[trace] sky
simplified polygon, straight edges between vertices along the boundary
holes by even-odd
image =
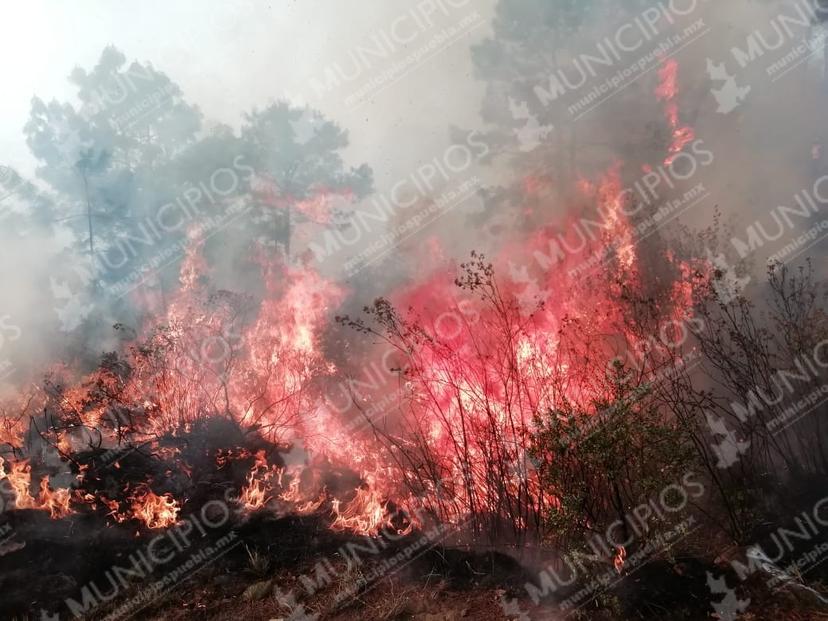
[[[187,100],[200,106],[207,120],[238,126],[242,113],[280,98],[312,105],[350,131],[352,163],[367,162],[374,170],[379,186],[401,176],[445,146],[449,125],[474,126],[483,87],[472,75],[470,46],[489,34],[494,0],[394,0],[347,2],[339,0],[224,0],[215,3],[196,0],[144,0],[140,3],[108,0],[29,0],[6,4],[0,27],[0,57],[3,61],[3,95],[0,99],[0,162],[30,175],[36,165],[28,153],[22,130],[29,116],[31,97],[72,101],[73,88],[66,78],[75,66],[92,69],[106,45],[115,45],[132,61],[150,62],[181,86]],[[395,81],[348,103],[347,98],[379,78],[395,63],[399,66]],[[323,89],[326,74],[337,73],[336,62],[349,78],[332,90]],[[364,51],[368,48],[388,53],[384,59]]]

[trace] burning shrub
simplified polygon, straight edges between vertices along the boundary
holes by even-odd
[[[617,270],[605,269],[575,285],[558,305],[568,311],[559,319],[546,311],[544,300],[535,300],[535,311],[528,316],[513,289],[496,280],[494,266],[475,252],[454,284],[480,300],[474,311],[453,335],[442,334],[432,315],[401,315],[390,301],[381,298],[365,310],[373,322],[344,317],[339,320],[363,333],[383,338],[404,356],[405,387],[399,415],[382,421],[368,419],[380,446],[394,465],[410,504],[419,503],[439,521],[468,523],[471,533],[499,541],[544,537],[551,527],[563,527],[566,533],[616,517],[678,473],[690,459],[689,442],[649,388],[656,371],[679,356],[668,343],[651,344],[650,326],[630,326],[634,295],[649,301],[650,312],[641,314],[641,321],[687,316],[673,287],[654,287],[658,302],[643,294],[633,255],[617,256]],[[643,357],[633,369],[618,361],[636,353]],[[451,296],[441,289],[439,299]],[[546,276],[552,283],[557,272]]]

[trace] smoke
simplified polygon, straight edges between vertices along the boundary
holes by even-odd
[[[632,220],[643,263],[656,277],[663,276],[665,251],[711,259],[739,286],[761,286],[768,259],[797,263],[825,253],[826,141],[816,120],[826,94],[825,30],[808,2],[667,2],[593,3],[576,10],[577,18],[567,19],[545,3],[501,1],[496,5],[489,35],[470,49],[476,80],[485,88],[478,98],[451,97],[451,106],[465,105],[466,118],[451,129],[452,146],[439,148],[414,169],[387,184],[356,207],[355,229],[310,245],[322,265],[333,266],[329,274],[347,283],[353,294],[344,312],[357,313],[364,302],[393,291],[425,292],[428,283],[451,283],[459,263],[474,249],[495,257],[543,239],[541,256],[554,262],[557,251],[570,256],[574,238],[589,238],[588,221],[607,221],[594,201],[580,193],[584,182],[594,183],[616,165],[621,177],[620,200]],[[378,373],[371,365],[384,359],[380,347],[366,358],[371,363],[345,367],[378,402],[398,388],[398,373],[390,363]],[[658,95],[667,63],[676,63],[675,113],[678,128],[691,128],[696,136],[667,162],[673,138],[669,102]],[[548,268],[530,257],[529,264],[500,265],[499,277],[510,283],[537,280]],[[440,286],[436,301],[421,294],[418,308],[457,313],[463,295]],[[717,243],[698,234],[717,220],[722,215]],[[585,253],[572,263],[585,272],[593,259]],[[343,384],[331,388],[347,404]],[[367,354],[349,351],[348,359],[365,360]],[[535,296],[559,295],[541,290]],[[399,296],[407,302],[418,296]]]
[[[117,8],[106,14],[124,40],[108,48],[97,31],[53,61],[69,78],[58,91],[51,76],[43,81],[56,98],[35,99],[18,124],[18,152],[25,145],[28,159],[15,155],[18,173],[4,167],[8,226],[0,234],[5,299],[0,312],[0,360],[9,359],[7,383],[26,384],[56,359],[79,363],[82,371],[166,314],[175,300],[188,247],[200,248],[204,271],[183,275],[209,284],[214,297],[238,293],[247,313],[269,295],[260,267],[262,257],[313,269],[348,294],[342,306],[325,312],[356,315],[366,302],[390,292],[409,302],[417,291],[437,311],[431,318],[443,330],[469,317],[465,297],[450,288],[458,265],[473,249],[495,258],[512,249],[529,249],[529,263],[499,265],[499,277],[522,285],[566,255],[614,213],[601,210],[599,179],[616,170],[620,181],[617,199],[635,227],[634,239],[656,273],[667,242],[690,245],[678,223],[701,229],[721,210],[728,226],[720,247],[703,248],[725,264],[751,260],[758,267],[770,256],[793,260],[822,252],[822,213],[828,194],[828,158],[818,120],[825,96],[824,30],[806,2],[716,2],[701,0],[593,2],[563,10],[552,2],[433,0],[412,5],[398,1],[348,9],[323,2],[273,11],[248,2],[221,9],[213,22],[182,9],[148,5],[134,28]],[[352,405],[354,382],[381,404],[400,388],[402,362],[370,342],[353,342],[333,326],[326,332],[325,353],[343,375],[328,388],[328,399],[345,408]],[[171,12],[182,29],[161,28],[153,46],[140,42],[136,28],[146,21],[160,21]],[[593,259],[588,254],[567,260],[573,276],[590,269]]]
[[[555,3],[544,0],[423,0],[342,7],[332,2],[285,8],[282,15],[244,1],[222,9],[208,26],[201,16],[147,48],[120,15],[125,43],[99,47],[91,61],[87,42],[64,55],[67,91],[32,101],[18,138],[29,154],[0,169],[1,231],[0,381],[7,392],[24,393],[60,360],[69,384],[97,366],[105,352],[125,353],[151,335],[192,340],[175,353],[175,381],[165,384],[144,367],[123,383],[141,415],[182,411],[196,417],[207,392],[243,425],[294,443],[291,465],[302,466],[308,452],[338,457],[360,473],[380,518],[394,481],[392,459],[357,442],[377,429],[423,451],[411,460],[450,472],[500,442],[500,477],[527,484],[527,421],[553,399],[535,398],[533,377],[567,376],[586,403],[601,396],[599,366],[562,373],[558,348],[569,313],[590,319],[564,357],[595,361],[629,309],[583,284],[603,265],[640,270],[653,288],[672,293],[684,258],[706,258],[739,286],[760,282],[763,262],[772,257],[793,262],[824,253],[828,196],[828,141],[818,120],[827,94],[824,28],[806,2],[679,0]],[[505,313],[513,357],[536,367],[517,386],[530,397],[504,397],[515,436],[480,434],[472,452],[442,454],[431,445],[454,430],[441,408],[491,412],[500,395],[487,390],[503,325],[482,313],[479,290],[454,286],[472,250],[494,262],[498,281],[520,306]],[[412,316],[432,339],[418,359],[426,374],[409,375],[408,324],[395,342],[353,320],[381,296]],[[690,307],[689,299],[671,295],[659,310],[672,328]],[[716,245],[697,235],[722,212],[724,222]],[[432,370],[458,391],[423,397],[435,385]],[[141,11],[160,20],[168,9],[155,4]],[[521,374],[504,362],[504,385]],[[573,303],[566,297],[579,288],[587,290]]]

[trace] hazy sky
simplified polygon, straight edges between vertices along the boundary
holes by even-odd
[[[448,124],[474,125],[483,86],[472,78],[469,45],[487,34],[494,0],[363,0],[346,2],[341,0],[218,0],[143,0],[139,3],[109,0],[28,0],[6,3],[0,29],[3,95],[0,111],[1,161],[29,173],[33,167],[22,133],[33,97],[67,99],[74,93],[66,78],[75,65],[92,69],[105,45],[115,45],[131,60],[149,61],[181,86],[187,99],[201,107],[206,117],[236,126],[242,112],[284,96],[311,104],[351,131],[353,160],[366,161],[374,168],[379,182],[394,180],[444,145]],[[357,106],[344,104],[346,96],[413,52],[427,56],[410,65],[397,80]],[[346,73],[357,67],[360,75],[331,92],[320,94],[312,83],[324,81],[325,71],[338,62]],[[352,54],[359,46],[376,48],[376,40],[386,49],[396,47],[387,59],[366,58],[354,65]],[[441,39],[426,54],[425,47],[437,36]]]

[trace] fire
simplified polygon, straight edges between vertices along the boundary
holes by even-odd
[[[504,250],[494,263],[513,279],[503,287],[506,299],[525,303],[491,309],[454,304],[449,311],[465,319],[448,339],[404,344],[403,406],[395,422],[394,441],[402,447],[418,440],[423,462],[404,467],[372,439],[352,434],[319,396],[318,386],[337,369],[322,352],[321,339],[333,311],[345,298],[346,292],[308,267],[261,260],[265,294],[253,319],[238,331],[238,347],[221,360],[221,373],[192,354],[188,339],[214,338],[233,314],[229,310],[205,311],[207,265],[198,244],[191,245],[181,268],[180,289],[168,305],[168,331],[147,334],[151,344],[157,344],[162,357],[137,357],[134,373],[127,379],[102,370],[64,392],[63,405],[73,416],[91,427],[105,419],[105,403],[91,407],[94,392],[104,390],[135,406],[146,426],[128,432],[152,437],[186,428],[208,413],[231,414],[242,427],[256,428],[266,439],[301,443],[308,451],[363,474],[352,498],[334,497],[321,485],[302,490],[300,468],[273,470],[263,452],[225,451],[214,456],[221,469],[240,459],[255,459],[237,499],[245,512],[286,504],[296,513],[311,513],[330,506],[334,529],[373,534],[389,525],[389,503],[413,511],[421,500],[411,492],[414,480],[441,520],[459,523],[470,509],[498,514],[507,496],[518,513],[510,517],[523,528],[534,518],[527,511],[542,511],[556,500],[544,490],[525,454],[534,413],[569,403],[587,404],[605,389],[590,379],[597,373],[582,360],[598,357],[602,335],[618,333],[627,309],[612,302],[610,292],[588,284],[611,265],[636,283],[639,263],[631,225],[623,211],[620,163],[597,181],[580,180],[583,198],[592,202],[605,221],[603,231],[590,250],[601,260],[584,263],[584,255],[573,254],[543,273],[532,275],[524,268],[536,254],[548,252],[552,241],[547,230]],[[180,512],[179,502],[169,493],[158,495],[145,486],[126,503],[101,499],[116,522],[135,517],[151,529],[174,526]],[[438,320],[455,294],[444,273],[437,273],[416,287],[396,293],[396,303],[421,310],[425,326]],[[51,491],[46,480],[41,481],[41,499],[29,495],[30,470],[26,461],[17,461],[8,476],[17,496],[17,508],[42,508],[58,519],[69,511],[68,490]],[[182,473],[192,472],[176,447],[156,447],[155,454],[174,461]],[[493,477],[491,456],[494,447],[501,455],[507,471]],[[686,289],[676,290],[677,309],[689,299]],[[439,474],[439,482],[421,477],[426,467]],[[546,303],[542,312],[532,312],[541,298]],[[563,340],[574,330],[581,342]],[[69,440],[63,435],[61,447],[67,448]]]
[[[314,484],[303,490],[302,469],[269,465],[264,451],[224,450],[213,456],[217,467],[230,468],[237,460],[255,458],[237,498],[244,511],[278,508],[282,503],[298,514],[330,509],[334,529],[373,534],[390,525],[389,506],[415,509],[424,499],[438,519],[459,524],[471,512],[509,518],[522,529],[556,503],[556,490],[545,490],[527,453],[535,414],[571,406],[593,414],[595,401],[609,396],[609,387],[601,382],[603,363],[613,355],[611,336],[640,346],[624,327],[631,310],[623,304],[620,281],[634,290],[640,287],[642,269],[633,227],[623,208],[622,163],[615,163],[603,176],[577,179],[580,200],[600,215],[599,233],[591,240],[576,226],[581,210],[569,214],[565,233],[555,234],[550,225],[506,246],[492,258],[495,271],[508,277],[483,291],[493,305],[462,299],[443,271],[390,295],[395,307],[414,309],[421,323],[403,323],[396,342],[401,358],[398,403],[382,432],[397,454],[369,434],[352,434],[324,397],[324,386],[338,370],[322,346],[334,312],[349,292],[304,263],[271,258],[262,248],[255,252],[264,292],[249,315],[237,325],[238,307],[208,289],[210,270],[201,242],[191,241],[181,265],[178,290],[133,344],[129,375],[102,368],[61,391],[60,414],[80,427],[103,429],[100,447],[120,446],[122,438],[147,441],[188,429],[208,416],[225,417],[273,444],[299,441],[307,451],[361,475],[352,496]],[[145,484],[124,501],[83,495],[84,502],[101,504],[117,522],[137,518],[152,530],[177,523],[181,505],[169,492],[158,496]],[[31,497],[31,466],[22,458],[3,471],[15,493],[17,509],[42,509],[57,519],[70,513],[70,490],[50,490],[48,478],[41,478],[39,498]],[[662,63],[656,97],[663,102],[672,137],[665,164],[669,165],[693,137],[693,128],[680,125],[676,60],[670,58]],[[273,207],[291,210],[317,222],[329,222],[337,196],[321,191],[301,201],[265,182],[253,191]],[[690,265],[676,266],[687,282],[676,284],[660,312],[666,317],[684,318],[691,307]],[[188,475],[193,472],[177,448],[154,443],[153,452]],[[547,180],[528,174],[522,187],[538,204],[550,188]],[[130,420],[114,430],[105,427],[114,403],[130,411]],[[65,455],[72,451],[74,438],[63,430],[54,442]],[[627,551],[621,546],[612,561],[617,571],[623,569]],[[431,256],[444,253],[436,236],[426,242]],[[436,334],[448,315],[456,317],[449,334]],[[204,355],[204,343],[219,343],[218,355]],[[399,456],[400,446],[411,450],[411,455]],[[531,270],[540,255],[543,268]],[[540,203],[530,213],[543,213]]]
[[[114,500],[110,500],[104,497],[99,497],[100,501],[109,508],[109,512],[106,515],[113,518],[117,523],[121,523],[127,520],[128,516],[120,512],[120,507],[118,502]],[[91,504],[96,498],[90,494],[86,494],[84,498],[85,501]]]
[[[678,93],[678,63],[674,58],[663,60],[659,73],[660,82],[655,92],[657,98],[665,103],[665,114],[672,133],[672,140],[668,150],[668,155],[664,162],[667,167],[675,160],[676,155],[682,151],[686,145],[695,139],[695,131],[690,127],[680,125],[677,99]]]
[[[251,511],[257,510],[263,508],[272,497],[268,495],[267,484],[261,479],[256,478],[257,474],[255,469],[248,474],[246,486],[242,490],[239,500],[246,510]]]
[[[391,475],[373,470],[368,490],[361,490],[355,503],[359,508],[358,519],[336,505],[337,523],[361,530],[376,529],[382,522],[384,497],[405,503],[405,495],[396,484],[404,481],[409,489],[420,484],[420,468],[439,472],[442,490],[429,490],[429,496],[447,493],[452,500],[435,508],[443,521],[461,521],[468,511],[497,514],[505,505],[513,507],[512,523],[527,525],[532,513],[555,501],[545,493],[523,450],[528,446],[534,413],[577,403],[587,412],[595,401],[605,397],[607,388],[597,380],[602,370],[597,361],[613,357],[605,335],[623,333],[627,309],[615,299],[617,293],[600,284],[605,273],[617,269],[632,286],[638,286],[638,258],[631,224],[623,211],[620,164],[596,181],[581,179],[580,190],[603,217],[603,233],[579,253],[571,253],[544,271],[532,272],[533,256],[546,255],[556,242],[546,231],[517,247],[507,247],[494,260],[495,272],[510,274],[512,283],[500,282],[482,291],[496,301],[489,305],[445,306],[456,295],[442,273],[396,297],[396,308],[413,308],[420,326],[436,325],[449,311],[467,320],[447,338],[434,331],[416,341],[406,337],[417,329],[400,319],[399,350],[407,352],[407,377],[413,398],[406,405],[394,445],[413,444],[412,454],[422,454],[422,461]],[[486,264],[482,259],[470,281],[479,281]],[[371,493],[374,486],[386,494]]]
[[[31,467],[27,460],[22,460],[15,462],[9,463],[9,471],[5,470],[5,461],[0,457],[0,473],[4,475],[15,495],[15,509],[31,509],[48,511],[53,519],[59,519],[72,513],[70,506],[71,493],[69,489],[63,488],[51,490],[48,477],[43,477],[39,484],[39,493],[36,499],[30,494],[31,484]]]
[[[303,496],[299,490],[299,477],[294,477],[291,481],[286,490],[279,495],[279,497],[286,502],[299,502]]]
[[[253,511],[264,508],[272,497],[270,494],[272,480],[276,474],[280,480],[282,471],[268,469],[265,453],[264,451],[258,451],[255,456],[255,462],[251,470],[247,475],[246,484],[242,489],[239,499],[239,501],[246,511]]]
[[[297,472],[293,477],[285,490],[279,495],[279,499],[287,503],[293,507],[295,512],[300,515],[309,514],[314,512],[320,508],[327,500],[323,489],[314,497],[304,494],[300,488],[301,482]]]
[[[10,469],[8,472],[4,470],[5,476],[9,483],[15,494],[15,506],[19,509],[35,509],[40,508],[35,499],[30,495],[31,477],[31,468],[27,460],[9,463]],[[2,458],[0,458],[0,466],[3,466]]]
[[[150,529],[167,528],[177,523],[180,509],[175,499],[170,494],[156,495],[152,490],[146,489],[134,495],[131,507],[134,517],[140,520]]]
[[[39,498],[40,504],[43,509],[48,510],[52,519],[59,519],[68,515],[72,512],[69,505],[71,495],[68,489],[63,488],[53,491],[50,489],[48,480],[45,476],[40,483],[40,493]]]
[[[318,338],[328,319],[329,310],[344,299],[344,291],[311,269],[268,265],[263,268],[268,297],[262,303],[257,319],[245,334],[244,340],[247,345],[244,367],[230,387],[230,396],[242,423],[261,425],[274,439],[297,434],[302,438],[313,432],[303,427],[302,413],[315,409],[308,388],[311,383],[319,380],[329,373],[331,366],[320,352]]]
[[[350,530],[362,534],[376,534],[379,530],[388,525],[388,518],[386,509],[387,503],[383,501],[379,493],[370,483],[365,487],[361,487],[356,490],[356,497],[349,503],[345,509],[340,508],[341,502],[335,498],[332,503],[332,511],[336,516],[331,528],[337,530]]]
[[[613,564],[617,573],[621,574],[626,561],[627,555],[626,550],[624,546],[618,546],[617,551],[613,559]]]

